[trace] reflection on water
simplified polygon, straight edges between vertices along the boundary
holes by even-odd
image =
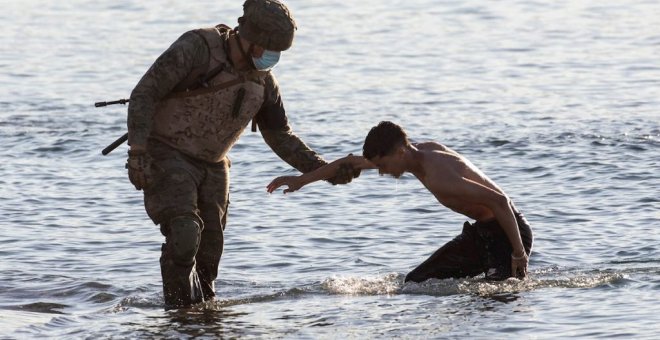
[[[143,337],[189,338],[206,337],[229,337],[256,336],[267,334],[259,325],[251,324],[240,318],[248,314],[246,313],[222,309],[200,307],[187,310],[168,311],[163,315],[149,317],[146,325],[141,322],[136,324],[132,323],[125,323],[121,325],[138,330],[137,334],[132,332],[126,334],[137,335]]]

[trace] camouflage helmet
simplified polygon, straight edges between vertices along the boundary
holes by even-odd
[[[246,0],[243,6],[244,11],[243,16],[238,18],[238,30],[240,35],[247,40],[263,47],[269,50],[278,51],[283,51],[288,49],[292,45],[296,24],[289,10],[284,4],[277,0]]]

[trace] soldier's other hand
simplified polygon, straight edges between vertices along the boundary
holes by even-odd
[[[151,164],[151,158],[147,155],[145,151],[141,150],[128,150],[128,158],[125,166],[128,170],[128,174],[130,182],[135,186],[136,190],[141,190],[147,186],[149,179]]]
[[[354,167],[351,162],[345,162],[340,165],[337,171],[335,176],[327,180],[334,185],[341,184],[346,184],[350,183],[353,179],[358,177],[361,173],[361,169]],[[349,156],[353,156],[350,153]]]

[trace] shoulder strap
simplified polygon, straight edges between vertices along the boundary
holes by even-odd
[[[208,63],[205,65],[200,65],[194,68],[185,79],[180,82],[173,90],[174,93],[192,90],[203,86],[207,86],[206,83],[221,72],[225,67],[226,61],[226,57],[223,53],[223,49],[217,49],[224,43],[223,36],[231,29],[227,26],[222,24],[214,27],[197,29],[190,32],[198,36],[203,41],[207,48],[208,54]]]
[[[244,75],[238,77],[232,80],[211,86],[205,87],[199,87],[193,90],[172,93],[166,97],[166,99],[173,98],[181,98],[190,97],[217,91],[223,89],[242,83],[248,81],[254,81],[258,79],[263,76],[263,71],[252,71]]]

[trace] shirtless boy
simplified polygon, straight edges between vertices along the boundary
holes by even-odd
[[[392,122],[384,121],[370,130],[363,147],[363,157],[350,155],[303,175],[278,177],[268,185],[267,190],[271,193],[283,184],[289,187],[283,193],[295,191],[312,182],[333,177],[340,166],[347,162],[360,169],[378,169],[380,174],[389,174],[397,178],[405,172],[411,172],[432,193],[441,204],[454,211],[475,220],[474,224],[465,221],[461,234],[441,247],[426,260],[406,276],[405,281],[421,282],[431,278],[444,279],[476,276],[484,272],[486,279],[501,280],[514,276],[520,278],[526,276],[529,256],[531,252],[533,236],[529,224],[521,213],[517,211],[510,199],[499,187],[465,157],[443,145],[433,142],[411,144],[402,128]]]

